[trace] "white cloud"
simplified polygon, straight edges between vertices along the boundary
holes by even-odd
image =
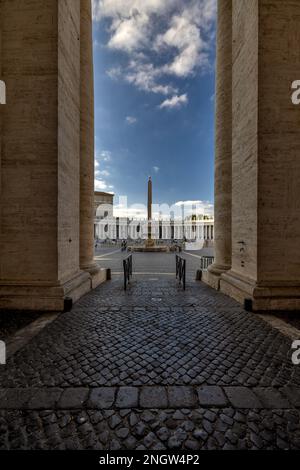
[[[137,122],[137,118],[136,118],[132,116],[127,116],[126,119],[126,123],[130,125],[132,125],[136,123]]]
[[[208,201],[194,200],[178,201],[170,206],[167,204],[154,204],[152,208],[153,218],[156,219],[161,218],[168,221],[173,213],[175,220],[181,220],[182,216],[182,206],[184,206],[184,216],[188,217],[195,214],[198,216],[205,216],[203,215],[213,217],[214,207],[212,203]],[[143,204],[137,204],[127,205],[127,197],[119,197],[119,202],[115,202],[114,207],[114,215],[117,217],[127,217],[140,220],[147,219],[147,206]]]
[[[153,169],[155,173],[158,173],[160,169],[158,166],[153,166]]]
[[[177,95],[176,95],[169,99],[167,99],[161,103],[159,107],[160,109],[167,108],[172,109],[181,107],[183,105],[188,103],[188,99],[187,94],[183,94],[179,96]]]
[[[184,201],[177,201],[175,204],[176,207],[180,207],[184,206],[184,211],[186,216],[192,215],[192,214],[213,216],[214,212],[214,205],[210,201],[194,200],[186,200]]]
[[[101,176],[106,177],[110,176],[110,172],[106,170],[96,170],[95,173],[96,176],[100,176],[101,178]]]
[[[177,88],[176,88],[169,84],[165,84],[159,83],[160,78],[163,76],[164,72],[162,68],[156,67],[152,64],[148,63],[143,63],[136,59],[137,60],[131,60],[125,72],[117,71],[116,69],[112,69],[108,72],[109,76],[114,76],[112,77],[117,78],[117,72],[119,77],[123,76],[124,79],[129,83],[135,85],[139,89],[147,92],[151,92],[156,94],[160,94],[167,95],[178,92]]]
[[[115,49],[122,50],[129,53],[143,48],[147,46],[151,38],[152,26],[152,15],[165,14],[174,3],[174,0],[93,0],[93,20],[100,21],[104,18],[110,18],[112,21],[110,27],[110,38],[108,42],[108,47]]]
[[[132,206],[128,207],[125,207],[121,204],[115,204],[114,207],[114,215],[115,217],[119,217],[142,220],[147,218],[147,207],[141,204],[136,204]]]
[[[122,79],[144,91],[169,96],[180,92],[170,81],[171,76],[183,78],[196,73],[198,69],[206,71],[210,68],[209,57],[213,34],[213,26],[216,14],[216,0],[93,0],[93,17],[95,21],[100,21],[105,18],[110,21],[108,47],[128,54],[128,65],[114,67],[107,71],[110,77],[116,79]]]
[[[201,36],[200,30],[197,25],[193,23],[187,18],[183,16],[174,16],[171,21],[170,27],[163,35],[159,35],[156,40],[156,48],[160,51],[167,48],[175,48],[178,52],[171,63],[165,66],[165,71],[180,77],[185,77],[189,75],[194,71],[197,66],[208,66],[207,45]]]
[[[104,180],[96,176],[94,183],[94,187],[95,191],[103,191],[107,192],[111,191],[114,187],[113,185],[109,184]]]
[[[113,186],[109,184],[106,180],[110,175],[110,171],[104,167],[111,161],[112,157],[112,153],[108,150],[102,150],[97,155],[95,159],[95,179],[94,186],[96,191],[104,191],[108,192],[109,190],[113,189]]]
[[[94,188],[95,186],[95,191],[105,191],[109,188],[108,187],[107,183],[103,180],[99,179],[95,179],[95,183]]]
[[[148,27],[149,19],[147,15],[141,14],[136,10],[131,17],[124,19],[115,19],[112,24],[111,29],[113,33],[108,43],[108,47],[119,50],[123,50],[129,53],[147,44],[147,38],[148,34],[147,31]]]
[[[109,162],[111,161],[112,155],[110,151],[106,150],[102,150],[98,156],[96,157],[96,161],[100,161]]]

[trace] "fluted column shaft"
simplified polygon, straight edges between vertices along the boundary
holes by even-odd
[[[80,148],[81,152],[80,161],[80,268],[88,270],[93,269],[95,266],[93,259],[94,255],[94,90],[93,67],[93,50],[92,27],[92,13],[91,0],[80,0],[81,8],[81,31],[80,35],[81,65],[80,89],[81,97],[81,113]]]
[[[215,262],[209,269],[210,273],[218,276],[231,267],[231,215],[232,173],[232,0],[218,0],[217,52],[216,67],[216,83],[215,96],[216,106],[215,127],[216,131],[215,154],[215,214],[214,218],[215,232],[214,242],[215,258]]]

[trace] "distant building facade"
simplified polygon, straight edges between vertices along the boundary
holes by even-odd
[[[111,220],[113,218],[113,214],[114,194],[100,191],[95,191],[94,196],[94,238],[100,238],[98,231],[98,227],[101,226],[101,222],[103,219],[107,219]],[[106,238],[108,237],[103,237]]]
[[[148,236],[148,220],[145,218],[138,219],[136,218],[118,217],[113,216],[113,207],[114,195],[109,193],[101,192],[95,192],[95,203],[94,201],[95,213],[94,228],[95,239],[102,240],[146,240]],[[151,225],[151,229],[152,239],[161,240],[184,240],[193,242],[196,241],[202,241],[208,246],[212,245],[214,238],[214,219],[209,216],[201,215],[203,216],[190,216],[183,219],[174,218],[157,220],[152,220]]]

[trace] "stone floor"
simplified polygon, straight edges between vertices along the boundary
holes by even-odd
[[[139,259],[144,272],[149,271],[148,275],[136,274],[128,292],[122,291],[122,278],[117,276],[80,300],[70,312],[62,314],[9,359],[6,366],[0,366],[0,449],[174,449],[300,449],[300,366],[293,366],[291,359],[291,340],[253,314],[247,313],[234,301],[200,283],[194,282],[191,270],[185,292],[177,284],[172,272],[174,259],[160,254],[161,258],[160,274],[154,271],[153,258],[147,265],[147,258]],[[189,257],[192,265],[196,258]]]

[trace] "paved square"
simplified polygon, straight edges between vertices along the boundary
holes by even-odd
[[[122,278],[117,276],[80,300],[70,312],[62,314],[8,360],[7,365],[0,368],[0,448],[5,449],[66,449],[79,448],[110,449],[223,449],[300,448],[299,402],[300,368],[291,364],[291,341],[254,314],[247,313],[234,301],[189,278],[186,292],[179,287],[171,271],[175,257],[162,257],[163,273],[155,273],[155,266],[144,257],[145,271],[153,273],[136,275],[127,293],[122,290]]]

